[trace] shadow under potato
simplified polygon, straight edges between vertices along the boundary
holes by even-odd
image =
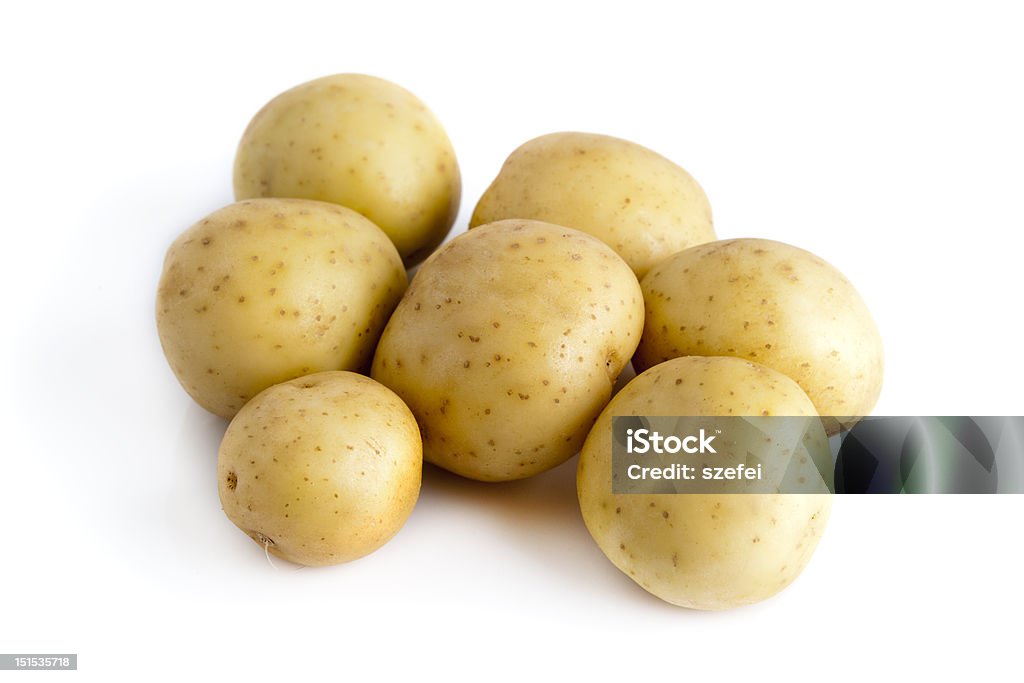
[[[580,513],[576,490],[577,455],[558,467],[530,478],[508,482],[490,483],[468,479],[428,463],[424,463],[423,482],[419,504],[429,509],[452,508],[493,521],[502,538],[539,566],[543,567],[575,594],[583,594],[590,605],[600,603],[610,610],[617,610],[628,604],[675,618],[687,615],[699,615],[704,619],[715,619],[726,613],[685,609],[666,602],[649,593],[614,566],[605,556],[590,536]],[[494,577],[496,581],[520,584],[510,590],[527,596],[531,589],[522,585],[518,576],[504,575]],[[760,604],[741,608],[748,612],[759,611]],[[455,539],[454,544],[463,545],[465,539]]]
[[[488,483],[465,478],[428,463],[424,463],[421,502],[431,508],[435,505],[456,506],[475,516],[494,520],[502,524],[502,532],[513,538],[523,548],[537,555],[542,563],[556,565],[566,564],[592,543],[586,530],[578,506],[576,492],[576,457],[555,468],[530,478],[508,482]]]
[[[589,535],[579,509],[576,490],[577,455],[558,467],[530,478],[508,482],[486,483],[465,478],[428,463],[424,464],[423,483],[420,504],[428,508],[455,507],[477,517],[482,517],[494,522],[503,538],[532,562],[552,572],[558,582],[570,585],[574,592],[582,589],[593,597],[600,595],[613,595],[610,605],[623,598],[659,609],[663,606],[676,610],[643,590],[610,563]],[[516,581],[516,577],[499,577],[503,581]]]

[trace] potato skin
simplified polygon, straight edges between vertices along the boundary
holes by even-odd
[[[218,210],[184,232],[168,249],[158,289],[156,315],[158,332],[165,355],[178,380],[197,403],[214,414],[230,418],[252,397],[271,385],[306,374],[326,370],[366,370],[377,339],[407,285],[406,273],[394,246],[373,223],[350,209],[327,203],[295,199],[257,199],[240,202]]]
[[[272,554],[292,562],[313,566],[344,563],[373,552],[396,534],[410,514],[418,498],[422,476],[422,447],[415,419],[396,394],[366,376],[334,370],[299,378],[266,389],[246,405],[230,423],[218,453],[218,490],[223,509],[231,521]]]
[[[594,419],[609,399],[613,383],[634,350],[642,327],[642,300],[638,283],[628,266],[604,243],[579,231],[535,221],[509,219],[462,234],[425,261],[383,333],[374,358],[372,376],[402,396],[417,417],[423,435],[425,459],[458,474],[485,482],[524,478],[556,466],[576,453]]]
[[[296,197],[340,203],[368,217],[387,234],[408,266],[421,261],[443,240],[457,216],[461,191],[461,178],[453,147],[439,121],[416,96],[395,84],[379,78],[357,74],[337,74],[304,83],[275,97],[255,115],[241,138],[235,158],[234,185],[236,200],[257,197]]]
[[[633,362],[638,372],[674,357],[689,355],[741,357],[766,365],[796,380],[823,416],[853,417],[868,415],[880,395],[884,364],[881,337],[867,307],[851,283],[834,267],[807,251],[780,242],[745,238],[708,243],[676,254],[654,268],[642,282],[645,301],[645,331]]]
[[[478,202],[470,222],[471,228],[498,220],[516,218],[540,220],[581,230],[597,237],[613,248],[641,278],[659,261],[685,248],[716,239],[708,199],[700,186],[685,170],[653,151],[629,141],[602,135],[564,131],[539,137],[524,143],[508,157],[498,175]]]
[[[633,379],[609,403],[590,432],[581,453],[577,475],[578,497],[588,531],[612,563],[646,590],[669,603],[694,609],[715,610],[737,607],[766,599],[789,585],[809,562],[826,524],[831,508],[831,496],[810,494],[613,494],[611,474],[612,416],[645,415],[815,415],[812,403],[792,380],[768,368],[736,358],[686,356],[657,365]]]

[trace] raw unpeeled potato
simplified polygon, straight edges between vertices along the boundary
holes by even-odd
[[[422,449],[417,425],[410,411],[394,393],[369,378],[349,372],[324,372],[285,382],[264,391],[247,404],[231,422],[220,446],[218,461],[218,489],[223,509],[230,520],[270,553],[289,561],[312,566],[347,562],[376,550],[400,530],[418,499],[422,475]]]
[[[443,239],[454,222],[459,207],[461,180],[454,150],[440,122],[416,96],[393,83],[367,75],[339,74],[304,83],[275,97],[256,114],[243,134],[235,158],[234,183],[236,200],[257,197],[295,197],[327,201],[346,206],[370,218],[391,238],[407,266],[424,259]]]
[[[423,264],[384,331],[375,355],[372,375],[403,398],[415,414],[423,434],[425,460],[467,477],[491,482],[524,478],[558,465],[576,453],[594,419],[608,401],[615,380],[635,348],[642,325],[642,300],[638,282],[626,263],[598,239],[569,228],[529,220],[508,220],[475,229],[446,244]]]
[[[764,600],[786,587],[798,576],[814,552],[830,513],[831,497],[827,494],[616,494],[612,492],[612,416],[653,415],[705,416],[815,415],[813,404],[792,380],[771,369],[733,357],[685,357],[659,364],[633,379],[608,404],[588,436],[580,456],[577,479],[580,507],[589,532],[612,563],[649,592],[674,605],[707,610],[731,608]]]
[[[761,363],[792,378],[805,390],[821,416],[854,417],[868,415],[880,395],[883,373],[883,350],[880,334],[863,300],[850,282],[830,264],[806,251],[783,243],[762,239],[733,239],[701,245],[676,254],[654,268],[642,281],[646,309],[644,335],[633,362],[638,372],[677,356],[733,356]]]
[[[502,219],[533,219],[571,227],[596,236],[614,249],[641,278],[659,261],[680,250],[715,239],[709,202],[701,187],[685,170],[653,151],[632,142],[608,136],[573,132],[543,135],[522,145],[508,157],[498,175],[479,200],[470,222],[470,228]]]
[[[216,211],[187,230],[168,249],[157,295],[157,326],[163,350],[179,382],[199,405],[222,417],[230,418],[251,398],[268,386],[299,376],[326,370],[366,370],[378,337],[407,285],[406,274],[395,248],[375,224],[350,209],[328,203],[296,199],[257,199],[240,202]]]

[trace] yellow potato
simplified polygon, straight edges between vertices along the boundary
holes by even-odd
[[[422,447],[415,419],[396,394],[367,377],[347,372],[322,372],[270,387],[247,404],[230,423],[221,445],[218,460],[218,490],[223,509],[230,520],[270,553],[289,561],[312,566],[346,562],[373,552],[396,534],[410,514],[418,498],[422,475]]]
[[[295,199],[259,199],[240,202],[216,211],[184,232],[168,249],[157,295],[157,326],[163,350],[177,378],[194,400],[211,412],[229,418],[260,391],[281,381],[323,370],[366,370],[378,337],[407,285],[406,273],[394,246],[373,223],[353,211],[333,204]]]
[[[609,399],[613,383],[634,350],[642,327],[642,298],[634,273],[612,250],[593,237],[571,229],[534,221],[512,220],[498,222],[461,235],[434,254],[421,267],[380,339],[371,374],[403,398],[416,416],[423,434],[425,459],[464,476],[485,481],[522,479],[562,463],[577,451],[594,419]]]
[[[686,171],[653,151],[628,141],[601,135],[568,132],[545,135],[523,144],[508,157],[498,175],[479,201],[470,222],[470,228],[498,220],[517,218],[539,220],[571,227],[596,236],[614,249],[641,279],[657,262],[680,250],[715,239],[709,203],[702,189]]]
[[[689,355],[734,356],[759,362],[796,380],[823,416],[853,417],[868,415],[879,397],[883,373],[883,348],[878,330],[860,295],[839,271],[815,255],[784,243],[760,239],[735,239],[705,244],[676,254],[652,270],[642,281],[646,311],[644,335],[633,362],[638,372],[670,358]]]
[[[298,197],[332,202],[352,208],[375,222],[393,242],[408,266],[423,259],[441,242],[453,224],[459,207],[461,180],[454,150],[440,122],[415,95],[390,82],[366,75],[339,74],[304,83],[275,97],[251,120],[240,142],[235,159],[234,184],[236,199],[259,197]]]
[[[790,584],[804,568],[816,548],[832,507],[829,494],[612,494],[612,416],[649,415],[709,416],[814,415],[813,404],[792,380],[770,369],[734,357],[686,357],[660,364],[635,378],[612,399],[592,429],[581,452],[577,480],[580,505],[586,527],[609,560],[646,590],[671,604],[698,609],[726,609],[765,600]]]

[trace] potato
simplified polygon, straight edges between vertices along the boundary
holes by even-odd
[[[367,369],[377,338],[407,285],[406,274],[394,246],[376,226],[356,212],[333,204],[295,199],[259,199],[240,202],[218,210],[183,233],[168,249],[157,295],[157,327],[165,355],[178,380],[197,403],[219,416],[230,418],[252,397],[267,387],[292,378],[324,370]]]
[[[349,372],[330,371],[299,378],[268,388],[248,403],[229,424],[218,454],[218,492],[227,517],[269,553],[290,561],[311,566],[342,563],[367,555],[392,538],[408,518],[417,500],[422,478],[422,447],[416,422],[409,410],[393,392],[369,378]]]
[[[868,415],[879,397],[883,373],[883,348],[878,330],[860,295],[839,271],[815,255],[784,243],[761,239],[736,239],[705,244],[676,254],[652,270],[642,281],[646,313],[644,334],[633,363],[638,372],[671,358],[689,355],[742,357],[766,365],[794,379],[806,392],[822,416],[853,417]]]
[[[757,602],[773,595],[791,583],[809,562],[832,509],[829,494],[612,494],[612,416],[645,415],[715,416],[722,415],[815,415],[812,403],[792,380],[768,368],[733,357],[689,357],[675,359],[651,368],[627,384],[605,408],[585,442],[578,466],[578,493],[582,514],[589,532],[612,563],[646,590],[671,604],[698,609],[724,609]]]
[[[682,249],[715,239],[709,203],[702,189],[686,171],[655,152],[634,143],[608,136],[569,132],[545,135],[525,143],[509,156],[498,175],[479,200],[470,222],[470,228],[498,220],[517,218],[545,221],[581,230],[597,237],[613,248],[641,279],[657,262]]]
[[[576,453],[594,419],[609,399],[613,383],[634,350],[642,327],[642,299],[637,280],[625,262],[596,238],[568,228],[527,220],[509,220],[491,224],[461,235],[430,257],[421,267],[383,333],[374,358],[372,375],[407,401],[422,429],[425,459],[463,476],[485,481],[522,479],[556,466]]]
[[[239,144],[234,165],[235,199],[259,197],[295,197],[333,202],[354,209],[379,225],[393,242],[408,266],[423,259],[444,239],[458,212],[461,189],[460,174],[453,147],[439,121],[416,96],[391,82],[365,75],[341,74],[317,79],[282,93],[265,105],[249,124]]]

